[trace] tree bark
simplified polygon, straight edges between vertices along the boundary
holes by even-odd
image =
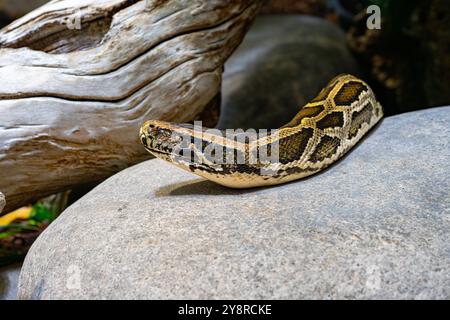
[[[223,64],[240,42],[261,5],[258,0],[70,0],[55,0],[31,12],[0,31],[0,190],[5,194],[7,202],[5,212],[45,196],[81,184],[100,180],[149,157],[138,141],[138,129],[146,119],[158,119],[181,122],[192,121],[209,104],[214,104],[220,91]]]

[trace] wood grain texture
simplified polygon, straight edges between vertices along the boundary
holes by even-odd
[[[147,119],[158,119],[180,122],[192,121],[219,93],[224,62],[239,44],[261,5],[258,0],[154,0],[54,0],[0,30],[0,189],[7,198],[6,211],[53,193],[84,183],[101,180],[128,166],[148,158],[138,139],[139,126]]]
[[[1,213],[6,203],[5,204],[5,199],[3,194],[0,191],[0,213]]]

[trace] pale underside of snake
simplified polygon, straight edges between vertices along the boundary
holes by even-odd
[[[147,150],[155,156],[186,170],[225,186],[233,188],[248,188],[279,184],[306,177],[323,170],[345,155],[368,131],[376,125],[383,116],[383,110],[369,86],[363,81],[351,75],[342,75],[333,79],[311,102],[304,106],[292,120],[281,128],[270,131],[266,134],[258,132],[232,132],[228,130],[213,130],[192,125],[153,120],[145,122],[140,131],[140,139]]]

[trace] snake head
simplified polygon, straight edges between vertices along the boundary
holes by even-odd
[[[173,147],[177,142],[173,135],[173,131],[169,129],[165,122],[161,121],[153,120],[145,122],[141,128],[140,135],[140,139],[145,148],[152,153],[157,152],[155,153],[171,154]]]
[[[167,122],[155,120],[151,120],[144,123],[140,130],[140,138],[141,142],[148,151],[158,156],[158,154],[169,155],[173,154],[173,149],[180,143],[181,139],[180,135],[175,132],[171,127],[171,124]]]

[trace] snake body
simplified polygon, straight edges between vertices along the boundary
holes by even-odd
[[[280,184],[305,177],[323,170],[345,155],[383,116],[383,110],[369,86],[363,81],[351,75],[342,75],[335,78],[309,103],[303,107],[289,123],[262,136],[254,132],[231,132],[224,130],[213,130],[205,128],[197,128],[192,125],[153,120],[145,122],[140,131],[140,140],[150,153],[181,168],[225,186],[233,188],[246,188]],[[265,157],[261,157],[261,150],[265,150]]]

